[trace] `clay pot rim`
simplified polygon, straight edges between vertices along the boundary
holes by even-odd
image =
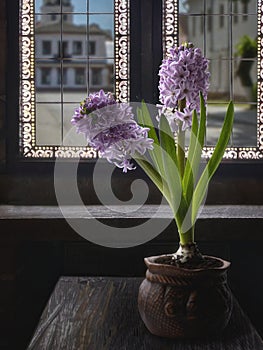
[[[191,272],[198,272],[220,270],[226,270],[231,264],[230,262],[225,260],[218,257],[211,256],[207,255],[204,255],[205,258],[211,258],[220,261],[222,264],[222,266],[215,267],[197,268],[198,269],[179,267],[166,264],[158,263],[154,261],[158,258],[170,256],[173,254],[164,254],[162,255],[152,256],[143,258],[148,268],[150,267],[154,269],[154,270],[159,268],[162,266],[170,270],[177,270]]]

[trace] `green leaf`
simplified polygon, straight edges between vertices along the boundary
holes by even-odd
[[[169,189],[166,182],[165,181],[152,165],[145,157],[137,153],[136,153],[134,157],[133,157],[137,163],[144,171],[149,177],[157,187],[164,196],[171,207],[171,201]]]
[[[196,144],[197,140],[198,124],[197,114],[195,110],[192,119],[192,125],[190,138],[190,142],[188,152],[188,156],[186,162],[185,170],[183,179],[182,183],[183,191],[185,197],[188,203],[190,203],[192,198],[193,191],[194,185],[193,161],[193,156],[194,158]]]
[[[190,143],[188,153],[185,172],[183,180],[183,190],[186,199],[189,204],[192,199],[193,191],[196,184],[199,169],[202,155],[202,151],[204,144],[206,128],[206,108],[204,99],[201,93],[200,95],[200,122],[198,127],[198,120],[196,110],[193,114],[192,125],[190,140]]]
[[[143,100],[141,104],[142,108],[137,108],[137,116],[139,123],[145,127],[147,127],[150,129],[148,133],[148,137],[153,139],[154,141],[154,149],[149,151],[150,156],[158,172],[162,175],[164,174],[164,171],[162,163],[161,158],[160,146],[159,139],[156,132],[147,106],[145,102]]]
[[[170,194],[171,201],[174,214],[176,214],[181,202],[181,196],[182,192],[181,181],[180,175],[178,171],[177,161],[176,146],[173,134],[171,130],[168,122],[165,116],[162,115],[160,119],[160,142],[162,158],[165,177],[168,187]]]
[[[234,109],[233,102],[230,102],[227,110],[224,122],[218,141],[216,145],[212,156],[208,162],[199,180],[193,195],[192,214],[192,219],[195,220],[200,206],[202,202],[208,187],[209,182],[219,165],[223,157],[224,153],[229,141],[231,135],[234,117]]]

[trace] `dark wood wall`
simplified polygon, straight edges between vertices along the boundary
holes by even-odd
[[[146,270],[143,260],[145,256],[155,255],[174,252],[177,247],[177,234],[175,224],[171,223],[163,233],[151,241],[139,246],[124,249],[108,248],[86,241],[70,228],[64,218],[52,218],[39,219],[33,218],[6,219],[2,218],[0,222],[1,237],[0,258],[0,349],[11,349],[20,350],[24,349],[32,334],[43,309],[54,286],[60,275],[107,276],[143,276]],[[232,265],[229,274],[229,282],[234,294],[259,331],[263,334],[262,314],[263,306],[263,286],[261,270],[263,260],[261,244],[262,244],[263,219],[235,219],[225,217],[223,218],[203,218],[198,221],[196,231],[200,249],[205,254],[218,256],[231,261]],[[140,224],[142,220],[132,219],[108,219],[108,224],[122,227],[128,224]],[[250,232],[248,240],[246,232]]]
[[[0,169],[4,167],[5,163],[6,153],[6,146],[5,139],[6,135],[5,122],[5,111],[6,89],[5,73],[6,57],[6,26],[5,5],[5,1],[1,1],[0,4],[0,41],[1,45],[0,56]]]
[[[50,220],[47,216],[46,220],[27,219],[23,220],[0,220],[0,350],[12,349],[17,350],[24,349],[32,333],[43,308],[59,276],[64,274],[81,275],[139,276],[144,274],[145,268],[143,261],[144,256],[174,251],[175,245],[171,238],[175,228],[171,227],[159,238],[142,246],[122,250],[101,247],[83,240],[69,228],[63,220]],[[230,282],[234,292],[258,329],[262,331],[263,290],[261,274],[263,259],[261,245],[263,240],[258,237],[263,229],[261,220],[252,225],[247,221],[227,220],[223,223],[216,221],[202,221],[199,225],[200,230],[217,232],[213,239],[203,240],[200,247],[204,253],[217,255],[231,260]],[[53,185],[53,165],[45,163],[33,164],[16,162],[17,155],[8,153],[11,144],[17,141],[17,134],[7,139],[8,127],[18,116],[6,115],[6,82],[9,76],[7,71],[7,20],[5,8],[6,1],[0,0],[0,41],[1,45],[0,56],[0,204],[29,205],[56,205],[56,200]],[[220,169],[209,189],[208,203],[219,204],[233,203],[246,204],[262,204],[263,183],[262,178],[262,163],[226,165]],[[80,172],[80,186],[87,204],[99,204],[90,184],[91,172],[84,164]],[[116,193],[120,198],[127,199],[130,195],[129,189],[134,175],[127,179],[119,171],[113,179]],[[161,196],[151,184],[149,202],[157,204]],[[241,239],[233,238],[233,232],[240,235]],[[220,230],[225,231],[224,240],[220,234]],[[137,55],[133,57],[135,65]],[[133,79],[134,89],[137,83]],[[255,231],[258,235],[255,241]]]

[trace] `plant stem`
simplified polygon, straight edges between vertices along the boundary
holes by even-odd
[[[180,244],[182,245],[191,244],[189,243],[194,243],[194,224],[187,232],[183,233],[179,233],[180,239]]]
[[[178,167],[179,173],[181,177],[182,179],[184,174],[185,168],[185,131],[182,130],[182,124],[184,124],[180,121],[179,123],[177,137],[177,151]],[[185,107],[186,107],[186,100],[185,98],[179,101],[178,102],[178,108],[180,112],[183,112]]]
[[[182,123],[180,123],[177,135],[177,145],[178,143],[177,150],[178,168],[181,178],[183,178],[184,173],[185,169],[185,131],[182,131]]]

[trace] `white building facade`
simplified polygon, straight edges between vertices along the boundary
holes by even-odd
[[[243,86],[237,73],[241,57],[235,54],[237,44],[244,35],[256,40],[257,32],[257,18],[256,1],[252,0],[236,0],[232,2],[232,11],[229,10],[229,2],[224,0],[207,1],[206,21],[202,15],[203,7],[203,1],[195,0],[188,0],[187,2],[189,15],[187,28],[189,37],[188,39],[198,47],[204,49],[205,44],[206,55],[210,61],[211,83],[209,91],[215,96],[229,96],[229,87],[233,82],[233,88],[236,99],[245,100],[249,100],[247,88]],[[253,83],[256,83],[257,69],[256,56],[250,60],[252,66],[250,74]],[[230,80],[232,75],[232,83]]]
[[[108,91],[113,91],[113,68],[114,64],[113,55],[113,41],[111,35],[108,31],[101,29],[97,24],[85,25],[77,25],[73,23],[72,6],[70,0],[63,0],[62,15],[58,14],[61,12],[59,1],[53,0],[45,0],[41,8],[41,15],[36,23],[35,36],[36,70],[36,87],[38,90],[45,89],[60,89],[62,84],[64,90],[71,89],[86,89],[87,85],[89,91],[97,90],[102,88]]]

